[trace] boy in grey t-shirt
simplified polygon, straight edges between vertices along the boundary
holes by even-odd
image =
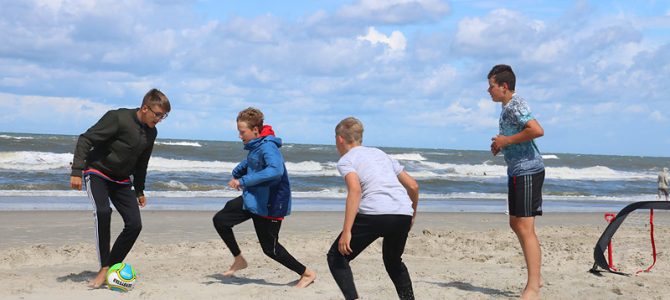
[[[355,258],[368,246],[378,238],[383,237],[383,259],[386,270],[393,282],[400,299],[414,299],[410,276],[402,259],[407,237],[415,218],[419,192],[419,186],[413,178],[405,172],[398,162],[379,149],[362,146],[363,124],[355,118],[351,117],[343,120],[336,126],[336,145],[341,157],[336,167],[345,180],[348,192],[346,202],[344,223],[342,232],[332,245],[327,255],[330,271],[346,299],[358,299],[352,273],[349,262]]]
[[[487,76],[489,85],[488,91],[493,101],[502,103],[499,134],[492,138],[491,151],[494,156],[502,152],[508,167],[508,198],[509,220],[510,226],[517,236],[523,252],[527,268],[527,282],[520,299],[540,299],[541,277],[541,248],[535,229],[535,216],[542,216],[542,188],[545,174],[544,163],[534,140],[544,135],[544,131],[539,123],[533,116],[526,102],[515,94],[515,87],[516,77],[511,67],[507,65],[495,65]]]

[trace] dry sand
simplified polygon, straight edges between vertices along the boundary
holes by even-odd
[[[212,212],[164,211],[143,211],[143,233],[125,261],[137,268],[139,281],[136,288],[127,294],[103,289],[88,289],[86,284],[98,267],[95,255],[92,213],[85,211],[30,212],[0,212],[0,299],[342,299],[341,294],[328,270],[325,253],[340,231],[343,213],[325,212],[296,212],[284,221],[280,241],[299,260],[318,273],[317,281],[306,289],[293,288],[298,276],[263,255],[249,221],[235,228],[241,248],[250,265],[231,279],[221,276],[233,259],[211,224]],[[411,274],[417,299],[500,299],[517,298],[525,283],[526,275],[525,265],[517,239],[508,227],[505,214],[459,213],[420,213],[407,244],[404,260]],[[606,225],[602,213],[547,213],[537,219],[537,230],[543,249],[542,273],[544,280],[543,299],[668,299],[670,290],[670,257],[659,247],[658,263],[652,272],[628,277],[604,273],[601,278],[587,272],[593,262],[593,247]],[[383,268],[379,240],[351,263],[361,299],[396,299],[395,290]],[[657,243],[662,245],[670,232],[667,228],[657,228]],[[119,215],[114,214],[111,234],[116,235],[122,226]],[[649,237],[640,235],[642,242]]]

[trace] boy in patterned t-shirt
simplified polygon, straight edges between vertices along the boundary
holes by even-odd
[[[535,230],[534,220],[535,216],[542,215],[542,187],[544,180],[544,166],[542,158],[533,139],[543,136],[544,130],[533,116],[525,100],[515,94],[515,76],[510,65],[495,65],[488,75],[489,86],[488,91],[493,101],[502,103],[502,110],[499,122],[499,134],[492,138],[491,151],[495,156],[501,151],[508,166],[508,206],[510,217],[510,226],[517,236],[521,245],[527,265],[528,275],[527,282],[520,299],[539,299],[541,283],[541,249]]]

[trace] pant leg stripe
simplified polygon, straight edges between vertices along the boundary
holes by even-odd
[[[95,202],[94,195],[93,197],[90,181],[90,175],[86,175],[85,178],[87,195],[92,204],[93,208],[94,226],[94,234],[96,247],[96,251],[101,268],[102,266],[102,259],[100,251],[99,236],[99,224],[97,216],[97,206]]]
[[[525,195],[526,215],[531,217],[532,213],[532,176],[530,175],[526,175],[524,179],[525,179]]]

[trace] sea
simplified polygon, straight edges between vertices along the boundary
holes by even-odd
[[[547,170],[543,190],[543,212],[615,212],[632,202],[656,200],[656,176],[662,168],[670,165],[670,158],[662,157],[620,156],[560,153],[542,153]],[[233,169],[247,154],[240,141],[165,139],[158,138],[149,163],[146,188],[149,210],[219,210],[231,199],[240,195],[239,191],[227,187]],[[440,149],[379,147],[404,166],[406,171],[417,180],[420,186],[420,212],[485,212],[504,213],[506,208],[507,186],[506,166],[502,156],[493,157],[489,151]],[[90,210],[92,206],[84,191],[71,190],[69,186],[70,165],[78,136],[11,133],[0,133],[0,211],[35,210]],[[286,144],[281,147],[291,183],[294,211],[343,211],[346,194],[346,187],[335,166],[339,156],[334,145]]]

